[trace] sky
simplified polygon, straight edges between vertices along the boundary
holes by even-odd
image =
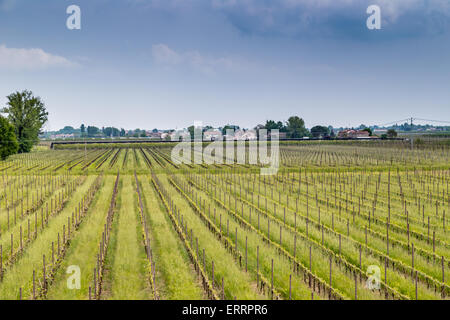
[[[78,127],[82,124],[88,125],[154,129],[184,128],[198,121],[217,127],[230,123],[250,128],[269,119],[284,121],[294,114],[303,117],[307,127],[322,125],[350,127],[362,124],[378,125],[410,117],[450,121],[450,1],[445,0],[82,0],[0,0],[0,106],[5,106],[8,94],[26,89],[41,97],[50,113],[45,130],[57,130],[67,125]],[[69,5],[78,5],[81,10],[81,30],[69,30],[65,24],[69,16],[65,11]],[[381,30],[369,30],[366,25],[369,5],[379,5],[381,15]]]

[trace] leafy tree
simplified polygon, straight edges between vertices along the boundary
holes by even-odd
[[[335,137],[335,135],[334,128],[330,125],[329,127],[328,125],[329,136],[331,137]]]
[[[126,131],[122,128],[121,127],[120,133],[120,137],[125,137],[126,133]]]
[[[311,135],[316,138],[329,136],[329,128],[324,126],[316,126],[312,128],[311,129]]]
[[[371,129],[367,127],[361,130],[363,131],[367,131],[369,134],[369,136],[372,136],[373,134],[372,129]]]
[[[84,137],[86,133],[86,129],[84,124],[82,124],[80,128],[81,136]]]
[[[71,126],[65,126],[64,128],[58,131],[61,134],[72,134],[76,132],[76,130]]]
[[[15,134],[15,130],[13,126],[9,122],[6,118],[0,116],[0,159],[3,160],[9,156],[18,152],[19,146]]]
[[[397,137],[397,133],[395,129],[389,129],[387,132],[387,137],[390,138],[395,138]]]
[[[267,120],[265,125],[264,126],[265,129],[270,130],[278,130],[281,132],[286,132],[287,130],[286,128],[281,121],[276,122],[273,120]]]
[[[107,127],[103,129],[103,131],[104,135],[108,137],[112,137],[110,136],[116,137],[120,135],[120,131],[116,128],[112,127]]]
[[[189,126],[187,129],[190,134],[191,138],[191,140],[194,140],[195,129],[194,126]]]
[[[39,97],[34,97],[31,91],[25,90],[21,92],[16,92],[8,96],[7,106],[0,111],[8,115],[8,119],[15,129],[15,134],[19,143],[19,147],[18,151],[22,153],[31,151],[33,145],[38,142],[38,137],[44,124],[48,121],[48,113],[45,108],[44,104]]]
[[[97,127],[93,126],[89,126],[88,125],[87,130],[88,137],[93,137],[99,133],[100,131],[101,130]]]
[[[236,125],[232,125],[229,124],[225,125],[222,129],[222,134],[225,135],[226,135],[226,131],[229,130],[233,130],[235,131],[240,129],[240,127]]]
[[[309,136],[309,131],[306,129],[305,124],[303,119],[298,117],[299,116],[293,116],[288,119],[287,124],[287,129],[288,137],[291,138],[301,138],[307,136]]]
[[[140,137],[147,137],[146,132],[144,131],[142,131],[140,135]]]

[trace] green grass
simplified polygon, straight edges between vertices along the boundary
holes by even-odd
[[[57,233],[62,231],[63,225],[67,224],[67,219],[72,213],[84,194],[86,193],[90,186],[94,181],[96,177],[92,176],[87,178],[86,182],[77,189],[61,213],[49,221],[49,225],[39,234],[37,238],[14,265],[7,271],[0,285],[0,299],[18,299],[19,295],[19,288],[23,288],[24,298],[31,296],[33,270],[36,270],[38,277],[41,273],[42,263],[44,253],[48,258],[50,257],[51,243],[57,241]]]
[[[156,285],[161,295],[161,299],[168,300],[177,300],[192,299],[199,300],[204,298],[203,292],[182,242],[179,239],[171,224],[170,219],[161,204],[156,193],[149,183],[149,176],[145,176],[140,179],[141,194],[142,192],[145,213],[147,217],[151,236],[151,247],[153,251],[157,272]]]
[[[143,300],[153,298],[148,279],[148,273],[145,267],[147,263],[144,247],[142,241],[142,228],[140,224],[135,189],[132,182],[133,176],[128,175],[121,177],[121,188],[119,188],[118,204],[118,209],[114,218],[112,238],[109,247],[106,267],[107,271],[107,276],[102,287],[102,299],[123,300]]]
[[[85,219],[79,229],[77,236],[73,239],[64,259],[56,275],[53,283],[48,290],[47,298],[50,300],[85,300],[89,298],[89,288],[92,284],[93,278],[93,270],[96,266],[96,255],[98,247],[110,202],[114,185],[115,177],[111,176],[105,176],[101,188],[97,193]],[[67,268],[72,265],[80,266],[81,272],[81,290],[72,290],[67,287],[67,280],[68,276],[66,273]]]
[[[214,261],[215,268],[214,270],[216,285],[224,278],[225,295],[229,299],[236,297],[241,300],[264,299],[264,295],[257,292],[255,283],[253,283],[251,276],[239,267],[232,256],[206,227],[187,202],[175,190],[167,181],[165,176],[161,174],[161,180],[172,196],[177,206],[181,211],[188,226],[188,230],[192,229],[194,236],[198,238],[200,250],[205,249],[209,274],[211,274],[212,268],[212,261]]]

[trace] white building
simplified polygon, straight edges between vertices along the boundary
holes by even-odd
[[[212,129],[204,132],[204,137],[203,139],[207,141],[215,141],[222,140],[223,136],[221,131],[217,129]]]

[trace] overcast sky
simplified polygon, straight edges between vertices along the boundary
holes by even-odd
[[[5,105],[7,95],[17,90],[30,89],[44,100],[50,114],[47,130],[55,130],[67,125],[77,127],[81,124],[130,128],[185,128],[197,120],[215,126],[231,123],[250,128],[268,119],[285,120],[291,115],[298,115],[304,118],[308,127],[319,124],[332,125],[336,127],[381,124],[411,116],[429,119],[450,120],[450,0],[147,0],[0,0],[0,106]],[[66,25],[66,9],[71,3],[81,7],[81,30],[67,30]],[[382,19],[381,30],[368,30],[366,8],[372,4],[380,5]]]

